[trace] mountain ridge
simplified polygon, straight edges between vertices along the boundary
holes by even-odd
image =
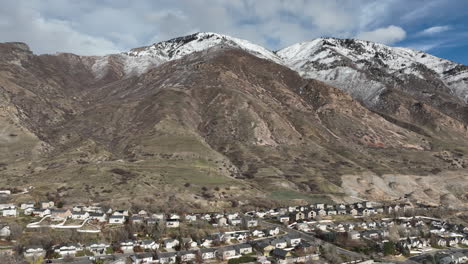
[[[344,201],[355,195],[354,183],[381,177],[389,186],[368,183],[360,190],[362,198],[393,199],[406,195],[418,200],[462,206],[466,203],[466,194],[457,190],[465,185],[468,147],[466,143],[467,132],[465,123],[445,113],[440,106],[423,101],[403,88],[392,87],[379,94],[382,102],[371,107],[340,89],[318,80],[305,79],[289,68],[235,46],[217,45],[152,66],[140,74],[125,75],[123,61],[114,55],[106,57],[108,69],[98,75],[93,67],[101,58],[65,54],[37,56],[15,44],[0,44],[0,123],[5,129],[1,135],[1,184],[7,186],[14,182],[24,185],[34,185],[35,189],[27,198],[35,199],[48,192],[71,201],[88,199],[116,204],[141,203],[162,205],[175,204],[198,208],[267,205],[273,202],[324,200]],[[415,179],[416,192],[394,177]],[[463,115],[463,111],[450,108],[455,114]],[[435,195],[427,196],[424,191],[429,189]],[[436,97],[449,95],[440,93]]]

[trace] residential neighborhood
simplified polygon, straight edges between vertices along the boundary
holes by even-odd
[[[53,201],[32,201],[20,204],[8,203],[0,204],[0,236],[3,245],[0,249],[2,255],[18,255],[26,261],[51,261],[58,264],[67,261],[78,261],[85,263],[153,263],[190,263],[195,262],[264,263],[367,263],[392,260],[397,262],[402,260],[424,263],[430,258],[456,259],[456,263],[466,263],[468,257],[468,226],[453,224],[437,218],[416,214],[432,209],[404,202],[382,204],[378,202],[364,201],[351,204],[326,204],[322,203],[266,209],[242,212],[176,213],[150,212],[146,210],[139,210],[104,208],[98,204],[59,206]]]

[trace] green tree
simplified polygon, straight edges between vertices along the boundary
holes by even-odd
[[[389,242],[385,242],[383,246],[384,255],[388,256],[389,255],[393,255],[397,252],[396,251],[395,243],[391,241],[387,241]]]

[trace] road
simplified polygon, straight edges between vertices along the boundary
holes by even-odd
[[[300,231],[286,227],[285,225],[268,222],[263,220],[259,220],[262,224],[263,225],[273,227],[278,227],[281,231],[298,236],[307,241],[320,244],[321,245],[326,245],[326,244],[334,246],[339,254],[345,255],[350,257],[353,259],[367,259],[367,257],[366,256],[356,252],[350,251],[332,244],[316,237],[310,234]]]

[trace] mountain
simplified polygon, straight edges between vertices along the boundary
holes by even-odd
[[[258,57],[268,59],[278,63],[282,63],[281,59],[277,57],[274,53],[262,47],[241,39],[215,33],[206,32],[202,32],[157,43],[149,46],[133,49],[130,51],[99,58],[93,66],[93,70],[97,75],[104,76],[111,66],[117,64],[121,66],[121,71],[127,76],[134,74],[142,74],[151,68],[172,60],[179,59],[191,53],[202,51],[215,46],[224,46],[242,49]]]
[[[342,89],[373,110],[396,117],[395,97],[413,98],[415,104],[419,103],[433,107],[445,114],[466,124],[468,120],[466,104],[468,99],[468,67],[451,61],[439,58],[423,52],[406,48],[390,47],[381,44],[365,41],[349,39],[323,38],[293,45],[277,52],[287,66],[300,73],[303,77],[320,80]],[[412,106],[403,106],[408,110]]]
[[[30,193],[20,197],[25,200],[51,198],[68,202],[103,202],[117,206],[156,207],[170,210],[227,208],[240,206],[251,207],[305,201],[346,201],[357,197],[375,199],[394,199],[405,196],[412,199],[455,206],[465,206],[467,181],[466,172],[468,146],[465,122],[444,112],[441,108],[421,101],[401,87],[383,92],[378,96],[393,104],[385,108],[380,104],[369,105],[354,96],[323,82],[303,77],[288,67],[282,51],[274,53],[244,41],[211,33],[201,33],[118,54],[100,57],[89,57],[70,54],[34,55],[24,43],[0,43],[0,149],[0,185],[10,187],[34,187]],[[444,100],[457,101],[453,95],[438,93],[434,97],[448,96]]]

